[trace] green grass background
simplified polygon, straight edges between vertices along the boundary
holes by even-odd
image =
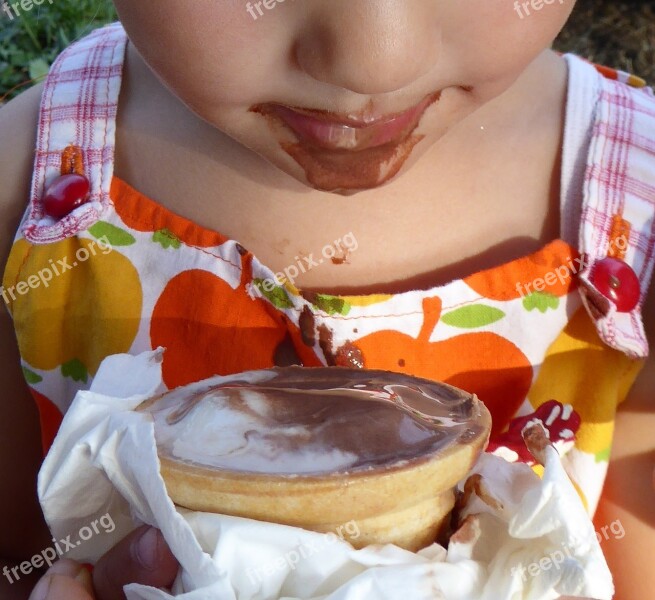
[[[31,11],[25,12],[11,20],[4,12],[0,12],[0,98],[9,99],[24,90],[33,81],[42,79],[54,59],[63,49],[95,28],[116,20],[116,16],[112,3],[108,0],[53,0],[52,4],[45,2],[40,6],[34,6]]]
[[[52,61],[62,49],[83,36],[94,28],[115,20],[116,16],[110,0],[53,0],[52,4],[45,2],[12,21],[4,12],[0,12],[0,103],[18,94],[33,82],[42,79]],[[563,51],[573,51],[593,61],[622,69],[644,77],[651,84],[655,83],[655,0],[579,0],[571,20],[556,42],[556,49]]]

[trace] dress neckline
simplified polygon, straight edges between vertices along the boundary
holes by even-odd
[[[238,248],[251,259],[254,278],[275,280],[275,272],[240,244],[239,240],[232,239],[217,231],[207,228],[192,220],[178,214],[142,193],[114,174],[110,194],[116,212],[126,225],[139,231],[165,231],[190,247],[195,247],[207,252],[228,243]],[[350,299],[371,300],[383,297],[401,299],[418,294],[428,296],[439,294],[451,287],[463,282],[476,289],[483,280],[496,279],[505,283],[509,288],[499,295],[509,300],[514,296],[518,285],[538,279],[554,268],[571,263],[577,255],[577,251],[562,239],[556,238],[533,252],[472,273],[464,277],[425,288],[409,289],[392,294],[377,292],[361,294],[324,294],[320,292],[304,292],[288,282],[285,287],[295,295],[301,297],[310,305],[316,297],[332,297]]]

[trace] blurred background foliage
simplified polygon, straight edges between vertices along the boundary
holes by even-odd
[[[651,86],[655,85],[655,0],[578,0],[572,16],[556,42],[555,47],[562,51],[573,52],[594,62],[626,71],[644,78]]]
[[[21,92],[33,81],[42,79],[54,59],[63,49],[95,28],[116,20],[116,15],[112,3],[108,0],[53,0],[52,5],[47,1],[11,19],[4,11],[0,11],[0,98],[9,99]]]
[[[93,29],[115,20],[116,16],[111,0],[53,0],[52,4],[46,2],[12,20],[0,10],[0,101],[14,97],[33,82],[42,79],[51,63],[61,50]],[[573,16],[555,44],[557,50],[574,52],[595,62],[619,68],[637,74],[655,85],[655,0],[578,0]]]

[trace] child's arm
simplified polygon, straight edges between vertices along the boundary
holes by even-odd
[[[652,597],[655,592],[655,571],[652,554],[655,549],[655,490],[653,486],[653,470],[655,466],[655,348],[651,348],[650,358],[629,398],[619,412],[614,443],[606,486],[595,519],[596,530],[601,532],[602,546],[614,575],[617,592],[615,599],[620,600],[641,600]],[[651,345],[655,343],[655,294],[651,294],[646,321],[646,329]]]
[[[27,561],[53,544],[43,518],[36,494],[36,480],[42,457],[37,409],[23,378],[13,325],[3,301],[0,299],[0,599],[5,600],[27,600],[31,590],[45,570],[34,572]],[[4,272],[5,265],[17,228],[28,203],[33,165],[35,136],[41,92],[40,85],[23,94],[0,110],[0,273]],[[152,536],[149,543],[151,557],[148,568],[139,567],[135,551],[139,531],[114,548],[103,558],[95,576],[106,581],[96,581],[99,591],[98,600],[118,597],[123,583],[134,582],[155,585],[169,585],[177,571],[177,563],[163,543],[152,547]],[[73,600],[71,594],[56,595],[52,600]],[[30,575],[20,570],[21,562],[25,571],[31,570]]]
[[[31,557],[49,545],[50,540],[36,496],[36,475],[41,459],[40,433],[36,408],[23,379],[12,323],[2,299],[0,302],[0,548],[0,598],[11,600],[15,598],[26,598],[24,585],[29,584],[29,576],[19,571],[20,579],[18,583],[11,574],[11,567]],[[31,178],[34,142],[41,91],[40,86],[27,92],[0,110],[0,271],[4,271],[8,254],[17,228],[28,201]]]

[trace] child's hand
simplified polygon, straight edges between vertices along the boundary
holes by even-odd
[[[95,567],[92,577],[89,571],[74,561],[63,559],[54,564],[42,578],[34,589],[29,600],[124,600],[123,586],[129,583],[138,583],[155,587],[169,587],[173,582],[178,570],[178,564],[165,543],[159,531],[144,525],[130,534],[103,556]]]

